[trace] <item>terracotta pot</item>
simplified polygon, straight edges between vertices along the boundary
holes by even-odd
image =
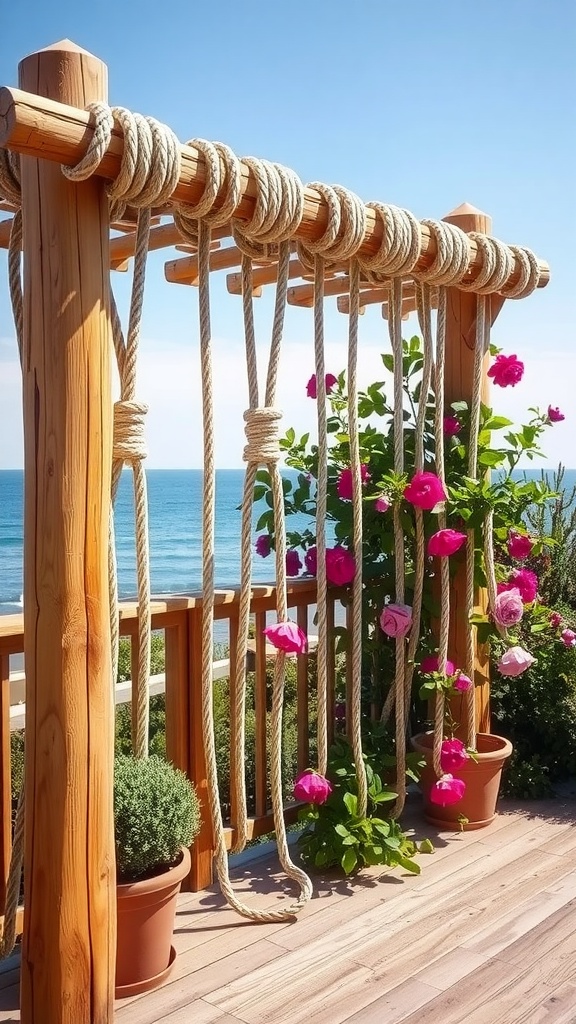
[[[427,764],[423,770],[419,784],[423,794],[426,820],[444,830],[472,830],[487,826],[494,820],[504,762],[512,753],[512,743],[503,737],[481,733],[477,735],[477,761],[470,758],[463,767],[454,772],[455,777],[460,778],[466,783],[466,790],[462,800],[453,805],[442,806],[432,803],[429,798],[430,789],[437,779],[432,764],[433,732],[428,732],[412,737],[411,744],[413,749],[426,757]],[[462,826],[458,820],[460,816],[469,820]]]
[[[138,994],[152,989],[161,984],[171,971],[176,955],[172,942],[177,899],[183,879],[190,871],[191,859],[189,849],[183,849],[181,861],[165,873],[131,883],[117,885],[117,944],[115,998],[121,998]]]

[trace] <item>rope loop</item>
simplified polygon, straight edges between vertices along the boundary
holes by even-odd
[[[147,405],[134,401],[117,401],[114,406],[113,441],[113,460],[120,460],[132,464],[147,458],[148,452],[144,433],[145,417],[148,411]]]
[[[255,178],[257,187],[256,201],[253,213],[248,222],[232,221],[232,231],[235,242],[242,252],[253,259],[266,261],[278,259],[278,243],[290,239],[301,223],[304,207],[304,189],[301,181],[294,171],[281,165],[252,157],[245,157],[242,161],[252,172]]]
[[[246,438],[248,442],[244,449],[243,458],[249,464],[263,464],[280,461],[281,456],[279,441],[279,424],[282,418],[282,414],[279,410],[272,407],[262,407],[246,410],[244,414]]]
[[[0,194],[19,208],[21,204],[20,161],[18,155],[4,148],[0,148]]]
[[[317,241],[298,242],[298,254],[300,260],[306,268],[312,271],[314,267],[314,256],[318,254],[325,258],[327,267],[334,262],[344,262],[357,255],[365,236],[367,223],[366,207],[362,200],[354,193],[340,185],[328,186],[318,182],[313,182],[307,187],[317,190],[328,205],[328,222],[325,232]]]
[[[436,242],[438,252],[429,268],[419,271],[418,278],[423,281],[445,286],[457,284],[464,278],[469,269],[471,253],[470,241],[468,235],[458,227],[447,222],[426,219],[421,222],[428,227]]]
[[[134,206],[144,208],[164,204],[172,194],[179,180],[181,168],[181,151],[178,139],[169,127],[153,118],[132,112],[123,107],[110,108],[105,102],[90,103],[87,108],[94,117],[94,132],[84,157],[75,166],[62,165],[62,172],[70,181],[83,181],[95,173],[109,147],[115,123],[118,122],[123,134],[124,143],[119,174],[108,188],[108,195],[113,202],[129,202]],[[118,206],[114,213],[118,217]]]
[[[411,212],[394,206],[370,201],[366,208],[373,210],[377,219],[382,223],[382,242],[378,251],[374,256],[360,255],[359,260],[363,275],[372,283],[377,284],[393,276],[399,277],[410,274],[420,259],[422,248],[422,236],[419,222]]]
[[[507,298],[520,299],[525,297],[533,292],[538,286],[540,278],[540,270],[538,261],[535,255],[530,249],[513,245],[507,247],[516,258],[520,264],[520,275],[518,283],[514,285],[507,284],[502,288],[500,293]]]

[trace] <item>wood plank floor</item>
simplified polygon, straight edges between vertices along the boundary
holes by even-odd
[[[420,823],[417,805],[409,810],[408,819],[418,835],[433,838],[435,853],[421,858],[422,875],[368,871],[349,881],[327,876],[314,877],[315,896],[294,924],[255,925],[243,921],[226,907],[216,889],[180,897],[175,939],[178,956],[171,978],[160,990],[117,1003],[115,1024],[345,1024],[576,1024],[576,800],[559,799],[540,803],[502,804],[499,816],[488,829],[461,834],[440,833]],[[292,894],[275,861],[262,859],[235,871],[235,886],[241,897],[260,907],[277,907]],[[17,977],[14,971],[0,979],[0,1022],[19,1022]]]

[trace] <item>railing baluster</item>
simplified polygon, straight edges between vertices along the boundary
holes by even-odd
[[[329,596],[327,608],[327,631],[328,635],[327,652],[327,710],[328,732],[328,742],[330,746],[334,740],[335,712],[335,689],[336,681],[335,636],[334,632],[335,626],[335,602],[334,598]]]
[[[230,723],[230,736],[231,740],[230,755],[230,823],[232,828],[236,828],[238,817],[238,808],[236,804],[233,780],[245,772],[245,764],[244,751],[242,751],[238,760],[232,739],[238,723],[235,706],[239,683],[236,672],[236,666],[239,622],[238,615],[231,612],[229,619],[229,653],[230,665],[229,688]]]
[[[208,795],[202,725],[202,640],[201,633],[202,609],[200,601],[197,606],[188,610],[189,656],[189,674],[190,700],[189,707],[190,717],[188,727],[190,742],[190,777],[195,786],[202,809],[202,819],[201,828],[192,848],[192,863],[190,881],[192,891],[197,891],[212,885],[213,875],[213,852],[214,848],[208,801]]]
[[[348,737],[350,737],[350,710],[352,707],[352,687],[353,683],[352,676],[352,653],[349,645],[346,653],[346,667],[345,671],[346,685],[346,732]],[[348,604],[346,608],[346,627],[350,646],[352,637],[353,612],[352,605]]]
[[[6,890],[12,847],[12,810],[11,787],[11,754],[10,731],[10,663],[9,655],[1,654],[0,659],[1,712],[0,731],[0,818],[2,831],[0,845],[0,905],[4,913],[6,895]]]
[[[308,680],[309,654],[298,656],[296,669],[297,673],[297,754],[298,772],[302,771],[309,767],[310,761],[309,739],[310,733],[309,710],[309,697]],[[308,605],[297,605],[297,625],[307,634],[308,632]]]
[[[255,674],[254,695],[255,717],[255,817],[263,816],[267,813],[268,803],[267,776],[267,692],[266,669],[266,647],[263,632],[266,626],[266,612],[255,612]]]

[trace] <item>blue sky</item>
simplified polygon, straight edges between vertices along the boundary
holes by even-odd
[[[493,215],[493,232],[505,241],[528,245],[553,268],[550,286],[527,300],[507,303],[494,332],[495,343],[526,360],[526,377],[518,388],[495,394],[499,410],[521,420],[528,405],[561,405],[568,418],[545,439],[549,461],[576,465],[572,441],[576,416],[574,323],[576,310],[574,142],[576,9],[569,0],[456,3],[314,0],[283,5],[260,2],[196,4],[175,0],[168,6],[101,1],[97,4],[28,1],[6,14],[0,39],[0,83],[17,84],[17,63],[24,55],[66,36],[103,58],[109,66],[110,101],[167,121],[182,140],[197,136],[225,141],[240,155],[254,154],[291,165],[305,182],[318,179],[347,185],[361,196],[408,207],[419,217],[441,217],[465,200]],[[150,257],[138,395],[150,405],[148,432],[151,466],[200,466],[196,291],[164,282],[163,263],[173,252]],[[213,283],[218,416],[217,457],[219,466],[239,466],[242,447],[241,416],[246,400],[239,299],[227,295],[223,279]],[[312,423],[313,410],[303,391],[312,368],[311,311],[289,310],[280,400],[288,424],[304,430]],[[19,378],[5,286],[0,287],[0,469],[22,465]],[[362,320],[360,379],[365,383],[381,375],[379,353],[387,347],[386,324],[374,306]],[[328,361],[335,373],[345,365],[346,322],[331,299],[327,314]],[[269,337],[269,296],[258,304],[257,316],[263,350]],[[114,275],[121,307],[126,308],[127,276]],[[5,254],[0,254],[0,281],[5,279]]]

